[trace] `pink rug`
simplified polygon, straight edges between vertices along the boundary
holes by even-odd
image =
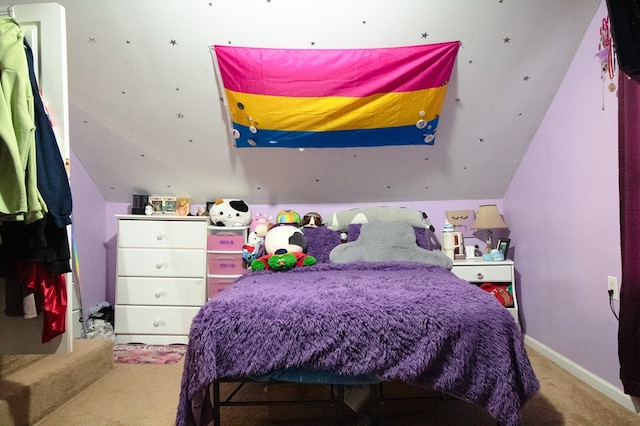
[[[113,350],[114,362],[128,364],[173,364],[177,362],[183,357],[187,350],[187,345],[155,345],[133,344],[115,344]]]

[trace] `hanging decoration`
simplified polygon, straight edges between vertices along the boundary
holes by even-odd
[[[448,42],[438,44],[372,49],[288,49],[239,47],[216,45],[210,48],[229,122],[229,126],[237,147],[336,148],[405,145],[433,145],[443,103],[460,42]]]
[[[601,64],[601,76],[603,87],[603,103],[602,108],[604,111],[604,104],[605,82],[609,82],[606,86],[609,92],[614,92],[617,87],[614,80],[616,69],[616,61],[615,48],[611,33],[610,21],[608,16],[602,19],[602,23],[600,29],[600,39],[597,56]]]

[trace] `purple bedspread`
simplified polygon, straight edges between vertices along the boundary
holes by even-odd
[[[246,273],[232,286],[208,302],[193,320],[183,373],[177,417],[177,425],[199,424],[192,408],[201,405],[207,385],[217,378],[262,375],[278,369],[293,367],[334,372],[345,375],[372,374],[383,380],[401,380],[410,384],[427,386],[482,406],[496,419],[506,425],[519,424],[521,407],[539,390],[539,384],[528,359],[519,328],[508,311],[499,304],[494,296],[458,278],[442,267],[415,263],[353,263],[349,264],[320,264],[284,272],[263,271]]]

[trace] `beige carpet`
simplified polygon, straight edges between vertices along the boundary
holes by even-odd
[[[113,370],[37,424],[41,426],[76,425],[173,425],[174,421],[184,360],[172,365],[138,365],[114,364]],[[542,391],[527,404],[523,412],[523,424],[528,425],[640,425],[640,417],[591,388],[529,348],[530,359],[542,385]],[[380,418],[380,424],[387,425],[495,425],[494,421],[480,408],[452,399],[444,400],[436,398],[430,401],[412,405],[407,415],[397,411]],[[274,423],[267,407],[224,407],[223,412],[223,425],[258,425],[281,424],[327,425],[336,423],[332,421],[295,421]],[[246,389],[255,394],[264,393],[264,384],[254,384]],[[366,419],[361,416],[350,423],[359,425],[366,424]],[[291,416],[300,416],[307,409],[291,410]]]

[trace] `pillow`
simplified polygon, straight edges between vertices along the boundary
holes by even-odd
[[[415,241],[418,246],[424,249],[428,250],[432,250],[432,244],[426,229],[421,227],[413,227],[415,234]],[[362,224],[350,224],[347,230],[347,242],[356,241],[359,237]]]
[[[349,224],[360,224],[374,222],[383,222],[404,223],[416,227],[423,227],[435,232],[435,229],[431,223],[426,213],[419,210],[404,207],[382,206],[377,207],[364,207],[334,212],[325,223],[326,227],[333,230],[343,232],[347,230]]]
[[[330,263],[329,256],[331,250],[341,243],[340,232],[333,231],[325,227],[303,227],[301,229],[307,240],[307,254],[316,258],[317,263]]]
[[[409,225],[402,223],[371,222],[362,224],[358,240],[336,246],[330,253],[330,259],[332,263],[371,262],[384,262],[397,261],[416,262],[441,266],[450,270],[454,264],[451,259],[439,251],[430,251],[417,246],[413,228]]]

